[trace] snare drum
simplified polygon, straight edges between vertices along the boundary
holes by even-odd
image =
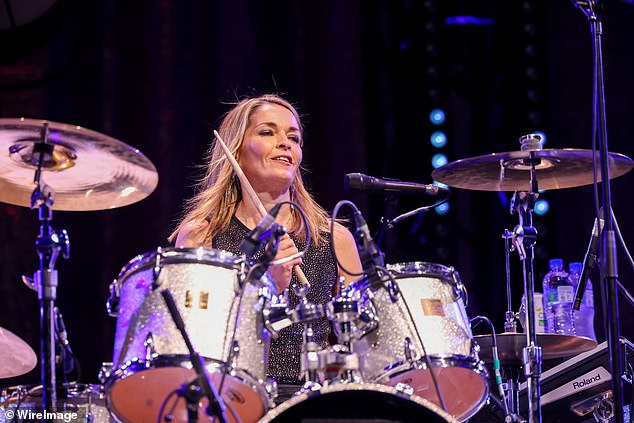
[[[166,416],[174,422],[187,422],[186,401],[176,395],[178,389],[195,379],[189,358],[189,352],[160,294],[161,289],[169,288],[181,314],[194,348],[206,362],[206,367],[216,388],[225,402],[228,418],[233,421],[233,413],[237,414],[242,422],[253,422],[263,415],[273,403],[265,382],[270,336],[264,328],[262,317],[265,296],[273,292],[274,288],[262,282],[244,284],[246,266],[243,259],[227,252],[210,249],[160,248],[156,251],[137,256],[125,266],[111,287],[112,295],[109,303],[112,314],[117,316],[113,360],[115,370],[106,386],[108,408],[124,422],[159,421]],[[202,407],[199,412],[201,418],[206,417]]]
[[[353,348],[359,357],[362,376],[367,381],[392,385],[403,383],[412,387],[417,395],[441,405],[428,368],[432,368],[447,411],[461,420],[465,420],[477,412],[488,396],[488,373],[484,364],[472,349],[473,338],[463,299],[466,294],[458,274],[454,269],[437,264],[421,262],[412,262],[386,266],[393,280],[384,284],[388,287],[370,288],[368,280],[360,280],[349,286],[360,299],[360,305],[365,316],[376,316],[377,325],[372,325],[370,330],[353,343]]]

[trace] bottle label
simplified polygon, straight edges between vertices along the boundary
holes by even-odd
[[[574,300],[574,287],[570,286],[558,286],[557,289],[557,294],[559,302],[566,303],[575,301]]]

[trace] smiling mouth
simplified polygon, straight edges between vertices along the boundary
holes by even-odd
[[[274,160],[272,161],[276,161],[291,165],[292,163],[290,159],[286,157],[277,157],[272,159]]]

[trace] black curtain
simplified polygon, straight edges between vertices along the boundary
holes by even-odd
[[[518,136],[537,129],[548,132],[548,148],[590,148],[591,86],[591,41],[587,19],[568,2],[520,2],[301,1],[264,2],[247,0],[137,2],[60,0],[41,16],[0,30],[0,117],[27,117],[80,125],[120,140],[142,151],[156,165],[160,184],[148,198],[124,208],[93,212],[53,212],[53,227],[71,233],[71,259],[58,261],[60,287],[57,304],[64,315],[71,344],[82,366],[86,382],[95,382],[100,364],[111,359],[115,320],[105,313],[108,287],[124,265],[138,255],[164,245],[197,176],[202,157],[222,114],[242,96],[278,92],[297,105],[306,126],[305,164],[308,183],[320,203],[330,210],[340,199],[350,199],[358,205],[375,231],[385,210],[384,197],[344,192],[343,176],[351,171],[430,184],[434,149],[429,144],[428,112],[436,103],[444,106],[449,119],[444,127],[451,141],[446,151],[450,161],[494,152],[518,150]],[[469,315],[487,314],[501,333],[506,304],[503,231],[519,223],[508,211],[508,194],[454,189],[449,215],[441,216],[431,212],[407,220],[385,236],[382,246],[387,262],[422,261],[456,266],[470,294]],[[0,203],[0,325],[16,333],[38,351],[38,297],[20,282],[21,275],[32,275],[39,265],[34,243],[38,230],[37,213],[24,207]],[[632,156],[633,66],[634,36],[630,30],[634,8],[623,1],[606,4],[604,31],[608,124],[611,150]],[[549,258],[559,256],[570,262],[582,260],[594,219],[591,186],[542,193],[551,202],[550,214],[535,219],[540,235],[535,263],[538,288]],[[631,173],[613,181],[613,207],[626,241],[634,236],[627,220],[634,211]],[[513,255],[513,306],[517,308],[521,285],[521,266]],[[430,199],[402,198],[396,208],[400,213],[429,203]],[[620,253],[621,281],[633,291],[632,272]],[[484,20],[455,26],[447,17],[474,16]],[[5,383],[37,383],[38,370]],[[535,57],[523,54],[529,41],[539,50]],[[526,68],[535,65],[539,79],[526,78]],[[525,117],[535,108],[542,118],[536,123]],[[622,319],[632,315],[631,308],[622,300]],[[534,88],[540,97],[533,105],[526,92]],[[528,24],[534,25],[535,37],[526,32]],[[429,69],[430,63],[438,64],[437,73]],[[428,90],[437,85],[439,96]]]

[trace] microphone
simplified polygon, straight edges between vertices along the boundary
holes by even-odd
[[[370,285],[376,285],[382,281],[377,272],[377,267],[385,267],[383,255],[374,241],[371,235],[367,224],[361,213],[358,209],[355,209],[354,216],[356,229],[354,236],[364,272],[368,277],[370,281]]]
[[[433,195],[437,195],[441,194],[448,195],[451,191],[447,188],[441,187],[431,184],[423,184],[411,182],[404,182],[394,179],[382,179],[358,173],[350,173],[344,176],[344,187],[346,191],[353,190],[378,193],[391,194]]]
[[[603,208],[601,208],[599,212],[599,217],[595,217],[592,234],[584,259],[581,273],[578,285],[576,291],[573,306],[573,311],[578,311],[580,307],[586,287],[588,278],[590,273],[596,264],[598,247],[602,230],[604,225],[604,221],[601,217],[603,214]]]
[[[239,247],[242,252],[251,257],[255,255],[260,248],[262,240],[268,238],[270,235],[270,231],[282,205],[282,203],[278,203],[270,209],[258,224],[241,242]]]
[[[57,328],[58,339],[63,346],[66,347],[69,345],[67,336],[67,332],[65,326],[63,318],[57,307],[55,307],[54,310],[55,320],[55,324]]]
[[[68,341],[67,330],[66,330],[62,314],[57,307],[54,307],[54,312],[56,331],[60,347],[68,353],[73,354]],[[74,366],[74,361],[67,356],[66,353],[63,354],[59,353],[62,358],[62,368],[65,374],[69,373],[73,370]]]

